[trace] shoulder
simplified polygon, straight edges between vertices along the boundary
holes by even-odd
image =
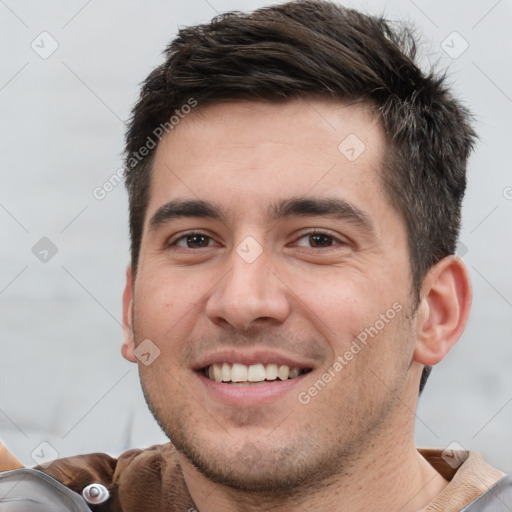
[[[158,445],[145,449],[132,449],[115,458],[103,453],[81,455],[55,460],[47,467],[36,466],[35,469],[50,476],[74,492],[81,494],[86,487],[93,484],[101,484],[109,491],[109,499],[101,506],[101,510],[130,512],[137,510],[169,510],[184,511],[194,507],[183,478],[174,446],[169,444]]]
[[[506,475],[465,508],[464,508],[462,512],[482,512],[486,511],[501,512],[507,512],[511,510],[510,505],[512,505],[512,475]]]

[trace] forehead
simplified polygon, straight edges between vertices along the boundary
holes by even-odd
[[[191,113],[183,118],[159,143],[154,160],[148,215],[170,199],[188,197],[204,199],[235,209],[268,210],[268,204],[290,197],[305,196],[331,196],[335,194],[348,200],[365,203],[385,200],[379,176],[385,147],[385,135],[381,124],[366,104],[344,104],[338,101],[311,99],[299,99],[281,103],[243,102],[222,103],[204,107],[199,106]]]

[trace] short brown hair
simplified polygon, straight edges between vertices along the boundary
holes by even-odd
[[[379,115],[387,135],[388,149],[381,175],[384,187],[391,201],[406,223],[407,228],[413,287],[417,300],[423,278],[430,267],[447,255],[454,254],[460,227],[461,205],[466,185],[466,163],[475,139],[468,110],[452,97],[445,83],[445,77],[423,72],[415,63],[416,46],[412,31],[404,25],[396,26],[380,17],[371,16],[323,0],[302,0],[259,9],[249,14],[236,12],[222,14],[206,24],[181,29],[165,52],[165,62],[154,70],[144,82],[139,100],[134,107],[126,138],[126,183],[129,194],[132,267],[136,273],[150,184],[153,149],[143,157],[134,158],[160,128],[172,126],[168,119],[192,100],[200,107],[217,102],[241,99],[277,102],[302,97],[323,97],[346,101],[361,100],[372,106]]]

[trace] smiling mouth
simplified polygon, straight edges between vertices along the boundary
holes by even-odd
[[[275,364],[256,364],[248,365],[237,363],[230,364],[226,362],[212,364],[202,369],[201,373],[206,377],[213,381],[220,383],[245,385],[290,380],[298,377],[311,371],[311,368],[301,368]]]

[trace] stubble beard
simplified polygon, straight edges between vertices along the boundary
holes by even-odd
[[[219,429],[225,440],[223,444],[210,442],[196,429],[192,419],[186,411],[177,407],[171,412],[164,410],[166,403],[153,398],[147,386],[143,386],[144,395],[149,408],[159,425],[178,451],[205,477],[212,482],[244,493],[281,499],[293,495],[297,500],[300,495],[308,496],[313,492],[335,483],[339,478],[352,473],[359,460],[373,443],[396,401],[396,395],[392,394],[387,401],[381,402],[378,410],[373,410],[371,416],[349,419],[346,429],[335,432],[320,430],[317,425],[306,424],[298,425],[294,436],[286,436],[279,438],[276,432],[261,439],[244,440],[235,448],[228,435]],[[285,421],[293,421],[292,413]],[[340,408],[340,416],[344,413]]]
[[[406,378],[409,365],[398,368],[394,379],[388,387],[384,396],[375,401],[370,397],[369,402],[362,409],[358,398],[347,401],[342,399],[336,404],[340,417],[340,422],[334,421],[330,427],[324,428],[322,419],[313,418],[316,422],[303,423],[294,429],[294,435],[278,435],[279,427],[261,439],[250,438],[241,442],[235,447],[229,435],[219,426],[219,431],[225,442],[211,443],[196,427],[197,410],[193,415],[190,410],[199,406],[184,390],[178,390],[179,400],[173,393],[162,397],[161,382],[146,382],[141,373],[141,383],[147,405],[159,425],[178,451],[206,478],[212,482],[255,497],[280,500],[292,496],[297,500],[323,488],[336,484],[342,476],[352,474],[358,462],[368,451],[375,450],[375,441],[389,423],[390,417],[400,401],[400,395]],[[207,422],[216,423],[205,411],[201,428],[205,428]],[[294,422],[294,417],[291,413],[282,423]],[[405,336],[410,335],[409,324],[401,334]],[[135,336],[138,341],[143,341],[144,336]],[[406,317],[405,322],[409,323],[411,317]],[[174,405],[170,411],[169,406],[173,401]]]

